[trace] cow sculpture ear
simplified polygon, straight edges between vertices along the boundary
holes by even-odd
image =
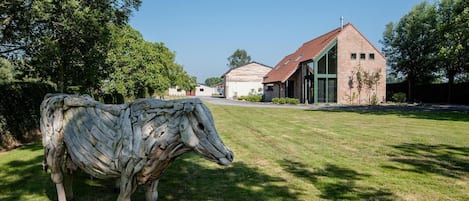
[[[188,112],[187,113],[194,111],[195,105],[195,103],[193,102],[187,102],[185,103],[184,104],[184,112]]]
[[[180,129],[181,139],[185,145],[189,146],[190,147],[194,147],[198,145],[199,144],[199,140],[197,136],[195,134],[193,130],[187,117],[182,117],[182,119],[180,125]]]

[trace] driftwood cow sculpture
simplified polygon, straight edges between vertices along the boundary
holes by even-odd
[[[223,144],[215,128],[213,118],[208,108],[198,99],[184,99],[167,101],[152,99],[140,99],[130,103],[118,105],[101,104],[88,96],[81,96],[61,94],[48,94],[41,105],[41,117],[40,124],[43,137],[45,168],[51,168],[51,178],[56,185],[59,201],[73,198],[73,193],[71,189],[71,173],[79,168],[96,178],[116,178],[120,183],[120,191],[117,201],[128,201],[138,184],[145,185],[145,197],[147,201],[156,201],[158,196],[157,189],[158,181],[163,172],[176,157],[192,150],[207,159],[222,165],[229,165],[233,159],[233,152]]]

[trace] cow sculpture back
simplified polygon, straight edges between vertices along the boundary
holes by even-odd
[[[215,128],[213,118],[208,108],[198,99],[182,99],[165,101],[153,99],[139,99],[131,103],[116,105],[101,104],[90,97],[64,94],[47,94],[41,105],[41,117],[40,124],[43,137],[44,153],[44,166],[51,169],[51,178],[56,185],[59,201],[74,199],[71,189],[71,173],[75,170],[80,169],[96,178],[116,178],[119,182],[120,192],[117,201],[128,201],[138,184],[145,185],[145,197],[147,201],[156,201],[158,196],[157,187],[160,176],[175,158],[189,151],[194,151],[205,158],[221,165],[229,165],[233,160],[233,152],[224,145]],[[64,172],[69,179],[64,180]]]

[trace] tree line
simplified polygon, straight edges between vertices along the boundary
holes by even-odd
[[[166,47],[164,43],[151,42],[145,41],[140,33],[128,24],[128,20],[132,13],[138,10],[142,0],[103,0],[99,1],[87,0],[54,0],[50,1],[38,0],[12,0],[0,2],[0,60],[0,75],[2,81],[13,80],[31,80],[48,81],[54,83],[60,92],[66,92],[77,91],[81,93],[97,94],[102,93],[116,93],[137,98],[149,95],[161,93],[171,86],[178,86],[188,90],[195,88],[196,80],[185,72],[182,66],[175,62],[175,54]]]
[[[448,81],[448,101],[451,102],[452,85],[457,82],[465,82],[469,81],[469,5],[469,1],[463,0],[442,0],[432,3],[425,1],[417,5],[408,13],[401,18],[399,22],[387,24],[381,43],[384,45],[382,49],[392,70],[391,74],[403,76],[408,83],[408,100],[413,100],[413,90],[417,84],[423,84],[441,81]]]

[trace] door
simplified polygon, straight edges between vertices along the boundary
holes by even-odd
[[[294,98],[294,80],[289,80],[286,82],[287,86],[286,95],[285,97],[292,98]]]

